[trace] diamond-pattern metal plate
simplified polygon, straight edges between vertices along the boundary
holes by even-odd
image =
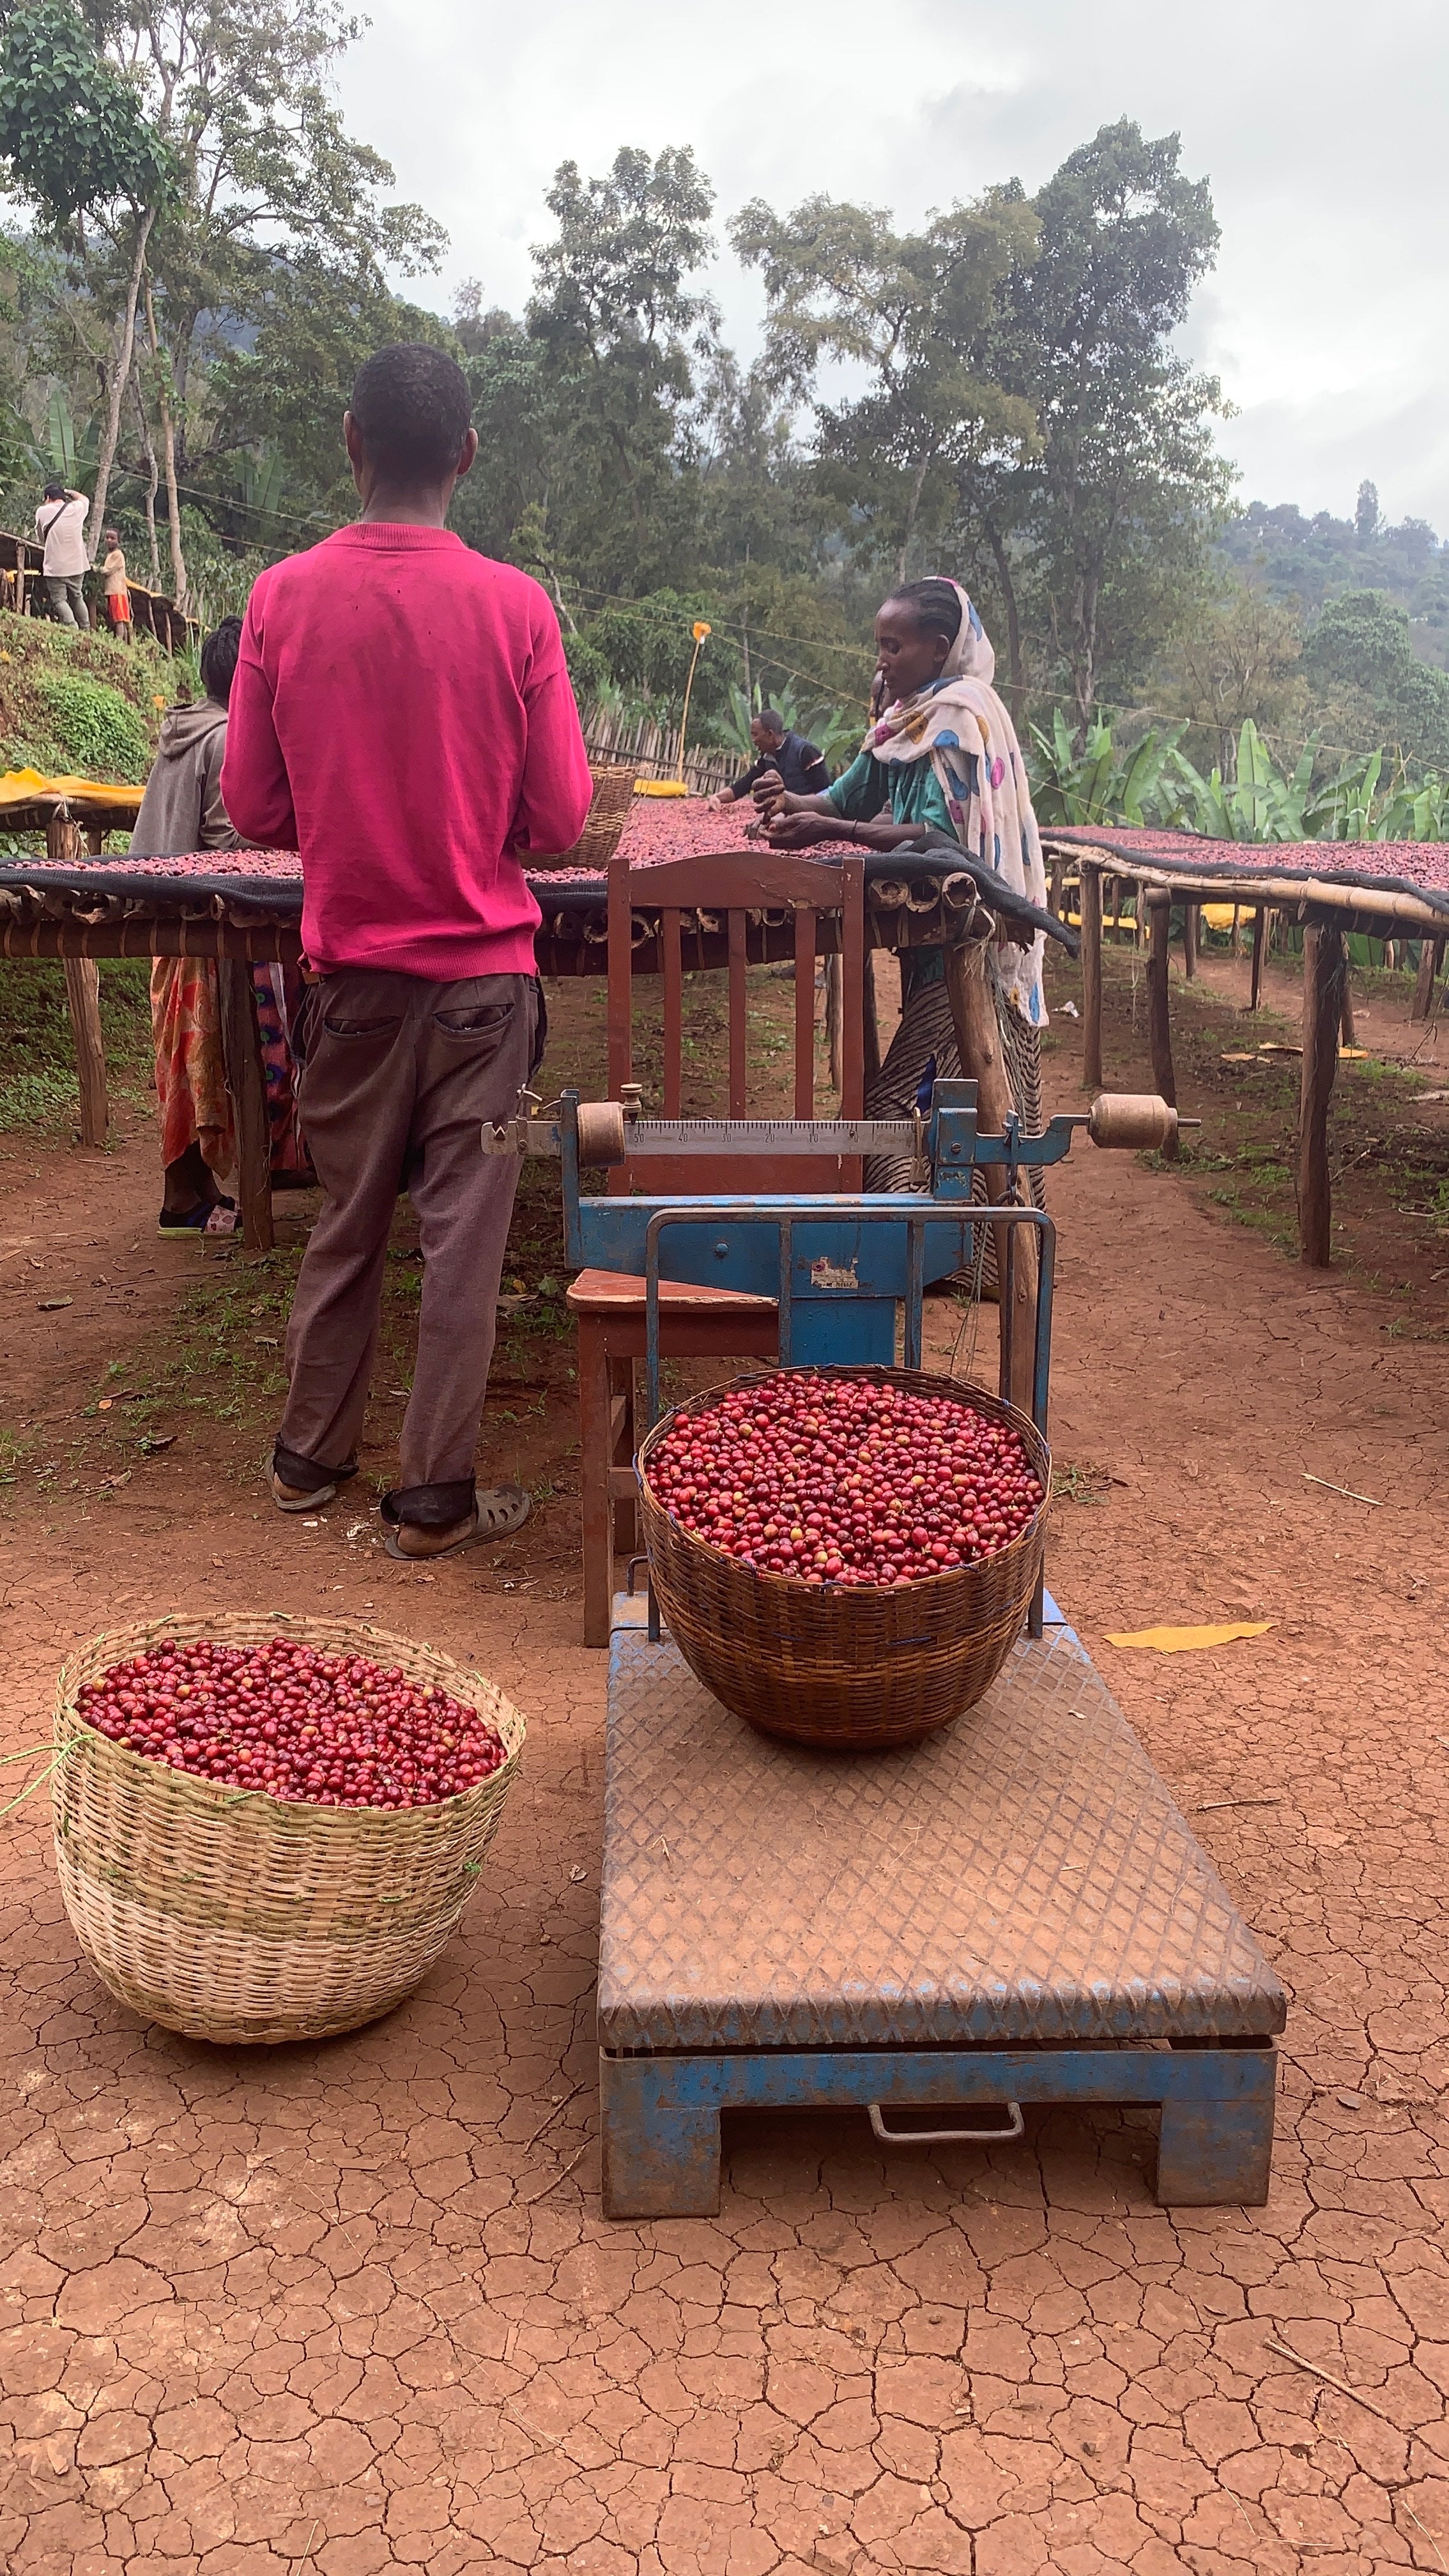
[[[1283,2028],[1286,2001],[1271,1968],[1099,1675],[1070,1630],[1049,1628],[1041,1642],[1023,1640],[977,1709],[915,1749],[851,1757],[810,1753],[766,1739],[727,1712],[694,1678],[673,1645],[629,1630],[614,1636],[610,1674],[599,2016],[601,2045],[614,2052],[1259,2037]]]

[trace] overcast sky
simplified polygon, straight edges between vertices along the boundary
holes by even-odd
[[[785,209],[816,189],[881,204],[906,221],[1016,173],[1031,190],[1100,125],[1127,114],[1151,134],[1180,131],[1186,171],[1209,178],[1223,238],[1216,272],[1197,298],[1183,346],[1219,375],[1239,414],[1220,433],[1242,470],[1241,496],[1349,515],[1360,479],[1374,478],[1389,516],[1422,515],[1449,534],[1449,157],[1444,128],[1449,21],[1443,0],[1383,0],[1373,9],[1319,0],[1019,0],[1010,8],[979,0],[743,0],[712,10],[681,0],[413,0],[371,0],[372,26],[341,70],[341,99],[354,131],[393,160],[401,193],[424,203],[452,235],[445,277],[419,298],[443,306],[460,278],[476,274],[488,300],[521,309],[529,286],[528,246],[549,229],[541,196],[559,160],[602,172],[619,144],[691,144],[717,190],[719,223],[755,194]],[[735,344],[747,355],[758,337],[759,291],[723,250],[711,281]]]

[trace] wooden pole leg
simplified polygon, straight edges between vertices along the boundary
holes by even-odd
[[[1149,946],[1148,979],[1150,1049],[1155,1089],[1172,1106],[1176,1106],[1175,1076],[1171,1049],[1169,1007],[1169,941],[1171,921],[1171,896],[1166,890],[1154,890],[1148,892]],[[1176,1160],[1180,1151],[1176,1132],[1161,1146],[1163,1160]]]
[[[1102,1088],[1102,884],[1100,871],[1083,860],[1080,869],[1081,957],[1083,1030],[1083,1087],[1094,1093]]]
[[[841,958],[838,952],[830,952],[825,959],[825,1023],[829,1062],[829,1076],[832,1089],[839,1098],[842,1075],[842,984]]]
[[[975,937],[945,950],[947,986],[963,1076],[978,1083],[978,1119],[984,1133],[1001,1134],[1015,1105],[1001,1043],[995,1002],[988,980],[985,943]],[[1002,1225],[994,1228],[1004,1360],[1002,1392],[1021,1409],[1031,1413],[1039,1255],[1034,1227]],[[988,1197],[1001,1204],[1008,1186],[1001,1168],[986,1167]],[[1008,1265],[1007,1238],[1016,1235],[1011,1259]],[[1005,1303],[1008,1271],[1011,1279],[1011,1304]]]
[[[270,1250],[274,1243],[270,1163],[270,1136],[264,1068],[250,965],[236,960],[219,959],[218,971],[223,1050],[236,1127],[238,1154],[238,1197],[242,1221],[242,1242],[246,1249]]]
[[[869,948],[865,957],[862,987],[862,1052],[864,1093],[868,1099],[881,1070],[881,1056],[875,968],[878,951]]]
[[[1269,916],[1267,908],[1260,905],[1253,914],[1249,1011],[1256,1012],[1261,1006],[1263,975],[1267,945]]]
[[[1199,908],[1195,902],[1189,901],[1183,906],[1183,943],[1185,980],[1192,980],[1196,977],[1198,957]]]
[[[105,1145],[108,1126],[108,1105],[105,1054],[100,1015],[98,966],[92,958],[68,957],[62,961],[69,1011],[75,1038],[79,1081],[81,1142],[85,1147],[100,1148]]]
[[[1435,982],[1442,965],[1445,951],[1445,939],[1426,937],[1421,943],[1420,961],[1411,1013],[1411,1021],[1426,1021],[1430,1015]]]
[[[1305,1267],[1328,1268],[1331,1260],[1331,1190],[1328,1153],[1329,1110],[1337,1067],[1346,956],[1343,933],[1333,926],[1309,924],[1304,935],[1303,1046],[1297,1171],[1301,1261]]]
[[[608,1647],[613,1585],[613,1522],[608,1477],[612,1461],[610,1368],[605,1324],[598,1317],[578,1316],[578,1363],[583,1579],[583,1643],[590,1648]]]

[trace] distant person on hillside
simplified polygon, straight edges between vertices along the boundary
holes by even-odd
[[[509,1117],[541,1058],[546,1025],[533,954],[539,912],[524,879],[521,854],[570,849],[587,817],[593,786],[553,605],[538,582],[465,546],[444,524],[455,486],[477,454],[467,383],[457,363],[434,346],[385,347],[360,369],[342,428],[361,505],[360,520],[259,574],[247,611],[222,784],[232,821],[258,843],[299,850],[304,880],[303,943],[320,981],[300,1096],[304,1130],[325,1198],[297,1283],[287,1337],[289,1389],[271,1466],[271,1496],[282,1511],[312,1512],[354,1474],[376,1347],[388,1237],[399,1190],[406,1185],[419,1218],[424,1265],[416,1370],[400,1436],[401,1484],[381,1502],[389,1554],[429,1559],[519,1528],[530,1502],[517,1484],[478,1490],[474,1470],[519,1158],[484,1155],[480,1131]]]
[[[787,728],[783,717],[774,708],[764,708],[753,718],[749,732],[758,755],[754,764],[730,786],[721,791],[715,801],[721,810],[751,795],[757,783],[773,771],[785,792],[798,795],[822,794],[830,786],[830,772],[819,749],[797,732]]]
[[[132,624],[126,560],[116,528],[107,528],[104,532],[105,551],[101,567],[104,579],[106,611],[113,637],[119,642],[128,643],[132,640]]]
[[[164,1187],[159,1232],[177,1238],[232,1234],[237,1224],[235,1202],[219,1185],[236,1160],[233,1102],[223,1054],[218,965],[212,960],[157,958],[152,968],[151,997],[156,1084],[162,1124]],[[241,635],[240,617],[224,618],[201,646],[200,666],[205,698],[167,711],[129,850],[133,860],[244,848],[225,809],[220,783],[231,691]],[[306,1176],[306,1159],[297,1132],[294,1081],[284,1033],[302,996],[298,970],[260,964],[251,970],[267,1083],[273,1177],[297,1183]]]
[[[54,616],[65,627],[89,630],[90,620],[82,586],[89,564],[85,541],[85,525],[89,504],[86,496],[56,480],[46,483],[43,501],[35,516],[36,535],[43,548],[43,576]]]

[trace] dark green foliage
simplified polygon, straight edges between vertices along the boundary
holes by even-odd
[[[169,146],[147,121],[135,86],[102,59],[79,12],[65,0],[29,0],[9,13],[0,42],[0,158],[8,164],[15,186],[39,206],[47,220],[58,227],[79,213],[117,201],[156,205],[174,189],[179,167]]]
[[[1302,670],[1321,700],[1333,706],[1342,725],[1365,742],[1386,743],[1417,763],[1449,765],[1449,675],[1418,660],[1414,651],[1409,618],[1403,606],[1379,590],[1348,590],[1327,603],[1305,640]]]
[[[1035,201],[1041,236],[1037,258],[1013,271],[1002,296],[1003,316],[992,354],[1003,384],[1033,405],[1040,444],[1010,477],[985,483],[977,509],[1012,621],[1050,638],[1052,661],[1083,726],[1102,690],[1131,687],[1203,578],[1209,545],[1226,507],[1232,477],[1213,446],[1211,420],[1221,404],[1217,380],[1194,373],[1171,347],[1195,286],[1212,265],[1219,235],[1207,184],[1183,175],[1177,135],[1150,140],[1125,119],[1071,154]]]
[[[762,270],[769,306],[767,366],[772,382],[797,399],[812,389],[821,357],[842,358],[870,368],[867,392],[835,405],[816,405],[820,488],[846,519],[855,521],[887,578],[906,578],[936,545],[958,511],[961,477],[992,455],[1014,459],[1033,443],[1036,416],[1030,404],[995,381],[985,349],[999,291],[1035,254],[1037,222],[1016,185],[934,218],[920,234],[898,235],[880,212],[816,196],[782,220],[760,201],[747,206],[730,228],[740,258]]]
[[[1373,522],[1337,519],[1325,510],[1309,517],[1291,503],[1270,507],[1256,501],[1231,520],[1220,540],[1225,559],[1279,599],[1292,599],[1307,616],[1343,590],[1373,588],[1401,601],[1412,622],[1418,656],[1442,667],[1449,658],[1449,557],[1428,521],[1412,517],[1392,526],[1384,524],[1375,499]]]

